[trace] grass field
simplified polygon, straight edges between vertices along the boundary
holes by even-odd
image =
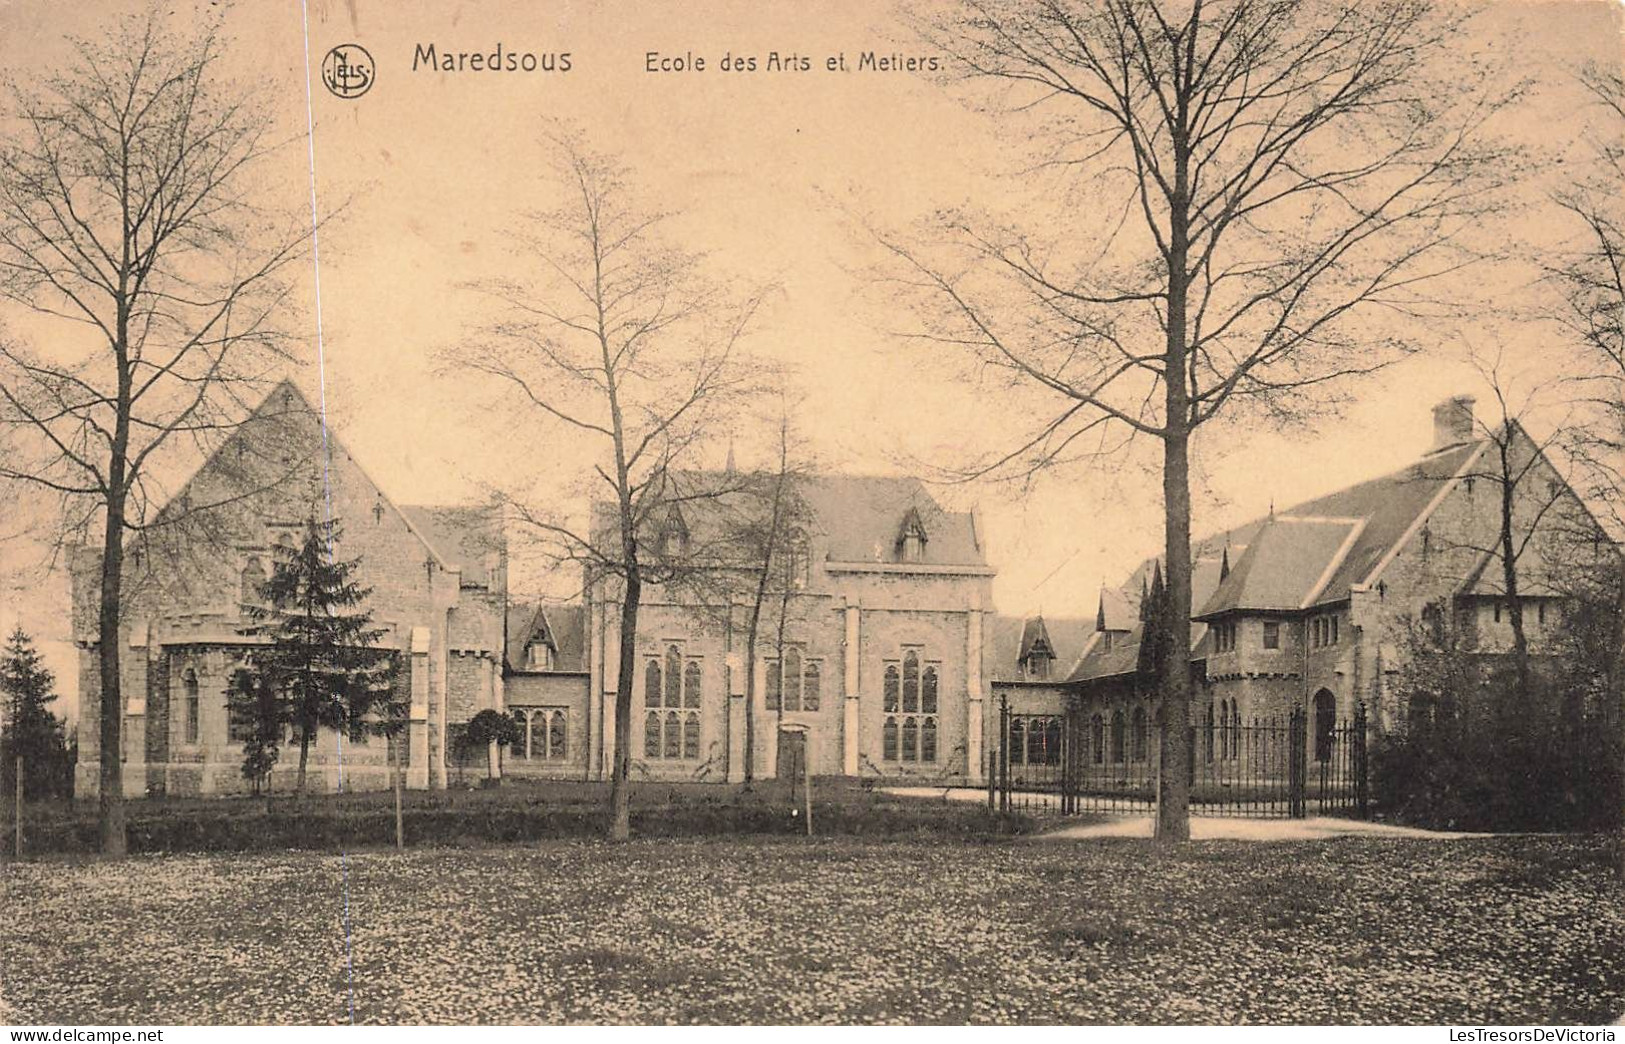
[[[146,856],[120,863],[40,862],[7,866],[0,915],[0,993],[11,1021],[54,1024],[364,1022],[1157,1022],[1596,1023],[1625,1013],[1625,892],[1609,877],[1605,842],[1582,838],[1503,838],[1446,842],[1350,839],[1297,843],[1200,842],[1169,855],[1138,841],[758,839],[645,840],[619,845],[584,840],[404,853]]]
[[[394,795],[387,791],[264,797],[146,798],[125,803],[131,853],[308,850],[334,852],[392,846],[395,840]],[[408,846],[463,845],[603,837],[608,831],[608,783],[520,779],[492,788],[407,791],[403,796],[404,837]],[[630,793],[633,834],[654,837],[692,837],[806,833],[801,790],[785,781],[761,781],[750,787],[709,783],[633,783]],[[1025,816],[991,814],[983,803],[894,795],[850,779],[815,780],[815,822],[821,834],[956,837],[970,839],[1031,831],[1036,825]],[[94,853],[99,842],[95,801],[63,801],[25,806],[24,851],[29,856]],[[10,822],[11,808],[4,805],[0,821]]]

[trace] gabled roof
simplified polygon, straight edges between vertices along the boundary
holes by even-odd
[[[1315,601],[1364,528],[1364,519],[1306,517],[1282,515],[1267,520],[1235,563],[1194,617],[1202,620],[1230,611],[1299,611]]]
[[[926,537],[920,564],[932,565],[986,566],[986,557],[977,537],[971,513],[944,510],[917,478],[816,474],[797,476],[793,479],[798,496],[810,516],[809,527],[822,540],[829,561],[858,563],[895,561],[899,538],[905,526],[918,522]],[[717,471],[674,472],[670,481],[678,496],[684,497],[681,513],[696,548],[715,548],[730,513],[750,509],[749,495],[741,490],[751,480],[771,481],[771,476]],[[605,501],[593,504],[593,531],[598,540],[616,525],[614,506]],[[666,513],[657,511],[648,524],[657,529],[667,521]]]
[[[501,511],[497,505],[414,505],[400,504],[398,509],[413,528],[440,556],[448,567],[459,569],[463,586],[489,587],[495,579],[488,563],[491,555],[500,553],[504,548]]]
[[[838,475],[821,474],[801,479],[801,495],[811,509],[831,560],[849,562],[883,561],[892,559],[899,535],[912,513],[927,536],[922,563],[950,565],[986,565],[985,553],[979,545],[970,512],[950,512],[940,506],[918,478],[903,477]]]
[[[523,669],[526,648],[536,640],[552,646],[554,653],[553,672],[579,672],[587,670],[585,649],[586,627],[586,608],[579,604],[560,605],[514,605],[509,608],[507,637],[508,651],[507,659],[510,669]]]
[[[254,440],[269,425],[306,422],[326,428],[322,433],[329,460],[344,458],[376,493],[380,507],[397,515],[438,564],[447,568],[462,568],[464,581],[485,584],[489,579],[483,562],[488,551],[502,549],[501,519],[493,507],[407,507],[394,502],[322,419],[321,413],[290,378],[283,378],[261,399],[237,430],[208,457],[160,511],[160,517],[187,497],[191,488],[206,471],[219,470],[218,461],[237,440]]]
[[[1055,656],[1054,679],[1060,680],[1079,659],[1094,636],[1094,620],[1087,618],[1025,617],[990,615],[984,621],[983,669],[989,679],[995,681],[1030,680],[1021,673],[1020,665],[1040,627]]]
[[[1486,445],[1486,440],[1474,440],[1431,453],[1407,468],[1322,496],[1193,542],[1193,602],[1192,659],[1205,657],[1209,644],[1206,620],[1237,610],[1299,611],[1348,599],[1352,586],[1375,582],[1386,563],[1418,528]],[[1108,651],[1097,641],[1071,675],[1076,680],[1126,675],[1135,671],[1141,626],[1137,624]],[[1118,601],[1136,606],[1158,560],[1153,558],[1142,564],[1116,594]],[[1231,572],[1221,579],[1222,566],[1228,557]],[[1115,602],[1107,598],[1108,617]]]

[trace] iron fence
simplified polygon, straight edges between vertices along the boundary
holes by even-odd
[[[1299,706],[1287,717],[1191,726],[1188,733],[1188,777],[1192,812],[1198,816],[1301,817],[1313,814],[1367,816],[1369,803],[1366,714],[1363,705],[1344,723],[1318,716],[1311,729],[1310,716]],[[1060,714],[1019,714],[1001,701],[996,741],[990,748],[987,769],[989,807],[1008,811],[1144,814],[1156,809],[1162,729],[1147,710],[1086,712],[1073,707]]]

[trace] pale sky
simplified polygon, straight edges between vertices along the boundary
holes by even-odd
[[[1008,196],[1017,162],[992,120],[937,83],[908,73],[824,72],[826,57],[865,51],[924,53],[880,2],[421,3],[311,2],[308,53],[314,70],[332,45],[359,42],[377,61],[377,81],[363,98],[342,101],[313,83],[314,150],[306,150],[305,30],[298,2],[241,2],[230,13],[234,60],[244,76],[271,79],[290,146],[278,156],[266,197],[309,212],[311,151],[319,206],[349,205],[321,237],[322,367],[316,367],[314,270],[305,273],[309,364],[296,379],[325,395],[335,433],[397,501],[449,503],[494,482],[560,483],[591,463],[563,458],[546,427],[493,431],[486,386],[432,371],[433,355],[455,347],[477,311],[460,284],[504,270],[503,229],[549,199],[540,133],[546,118],[574,120],[594,148],[620,155],[651,205],[677,214],[673,228],[738,280],[780,283],[751,347],[799,364],[807,400],[805,425],[826,468],[889,473],[911,456],[946,463],[993,447],[1009,429],[997,400],[949,379],[930,357],[887,334],[895,322],[861,278],[873,255],[850,219],[855,212],[901,228],[937,208]],[[1211,530],[1404,465],[1428,448],[1431,404],[1455,392],[1483,392],[1453,351],[1497,337],[1522,366],[1538,367],[1559,350],[1549,329],[1496,325],[1428,331],[1441,350],[1406,361],[1363,389],[1359,406],[1297,432],[1225,431],[1201,447],[1195,530]],[[1154,474],[1136,467],[1114,475],[1081,468],[1049,475],[1024,496],[1003,488],[943,490],[946,503],[979,506],[989,535],[1000,612],[1093,615],[1097,590],[1160,548],[1160,493]],[[1557,242],[1556,212],[1543,203],[1560,155],[1574,155],[1586,115],[1570,76],[1585,61],[1619,61],[1619,21],[1608,3],[1498,3],[1483,21],[1485,38],[1541,83],[1500,128],[1543,154],[1507,234]],[[93,33],[108,15],[137,5],[0,0],[0,65],[22,79],[60,59],[64,31]],[[0,543],[0,628],[21,622],[44,637],[58,673],[71,671],[65,585],[31,571],[36,554]],[[500,42],[505,52],[570,53],[570,72],[412,72],[415,46],[489,54]],[[723,55],[807,55],[811,72],[722,73]],[[647,73],[648,51],[705,57],[705,73]],[[1536,299],[1513,272],[1486,281]],[[766,449],[740,444],[740,464],[766,461]],[[30,337],[47,334],[13,313],[5,321]]]

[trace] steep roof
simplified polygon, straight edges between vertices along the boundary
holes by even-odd
[[[498,505],[417,505],[399,504],[399,510],[417,532],[440,556],[448,566],[461,570],[461,582],[466,586],[490,586],[494,580],[488,558],[503,551],[502,517]]]
[[[1240,610],[1296,611],[1311,605],[1365,526],[1365,520],[1280,515],[1268,520],[1235,562],[1226,578],[1218,583],[1195,617],[1202,619],[1225,612]]]
[[[1054,677],[1061,678],[1078,661],[1094,635],[1094,620],[1089,618],[1023,617],[990,614],[984,625],[983,658],[984,670],[991,681],[1024,680],[1019,666],[1040,626],[1055,654],[1057,669]]]
[[[1404,469],[1321,496],[1193,542],[1193,606],[1192,659],[1205,657],[1208,647],[1207,620],[1235,610],[1301,610],[1348,599],[1351,586],[1374,581],[1378,570],[1422,521],[1487,442],[1479,440],[1457,444],[1427,455]],[[1136,666],[1141,627],[1138,623],[1108,651],[1096,642],[1071,676],[1074,681],[1133,673]],[[1116,594],[1120,604],[1138,605],[1142,585],[1148,582],[1157,559],[1147,559]],[[1231,565],[1228,576],[1220,577],[1226,557]],[[1106,600],[1108,616],[1115,602]]]
[[[837,561],[864,562],[891,559],[900,530],[912,510],[927,534],[922,563],[952,565],[986,565],[985,553],[979,545],[970,513],[943,510],[918,478],[821,474],[807,477],[800,484],[801,494],[815,515],[817,526],[827,545],[830,559]]]
[[[507,659],[511,668],[525,663],[525,648],[535,641],[547,642],[554,648],[554,672],[578,672],[586,670],[586,608],[579,604],[560,605],[511,605],[508,612]]]
[[[927,565],[986,566],[986,555],[978,539],[972,513],[947,511],[933,498],[919,479],[904,477],[816,474],[795,477],[796,490],[811,517],[810,527],[824,542],[829,560],[841,562],[892,561],[905,523],[916,518],[926,537],[920,562]],[[713,547],[730,512],[748,508],[747,495],[740,488],[754,478],[768,482],[772,477],[717,471],[697,471],[672,474],[672,487],[680,498],[683,523],[697,547]],[[616,525],[613,504],[598,502],[593,505],[593,533],[602,534]],[[665,524],[669,514],[657,511],[646,524],[655,529]]]

